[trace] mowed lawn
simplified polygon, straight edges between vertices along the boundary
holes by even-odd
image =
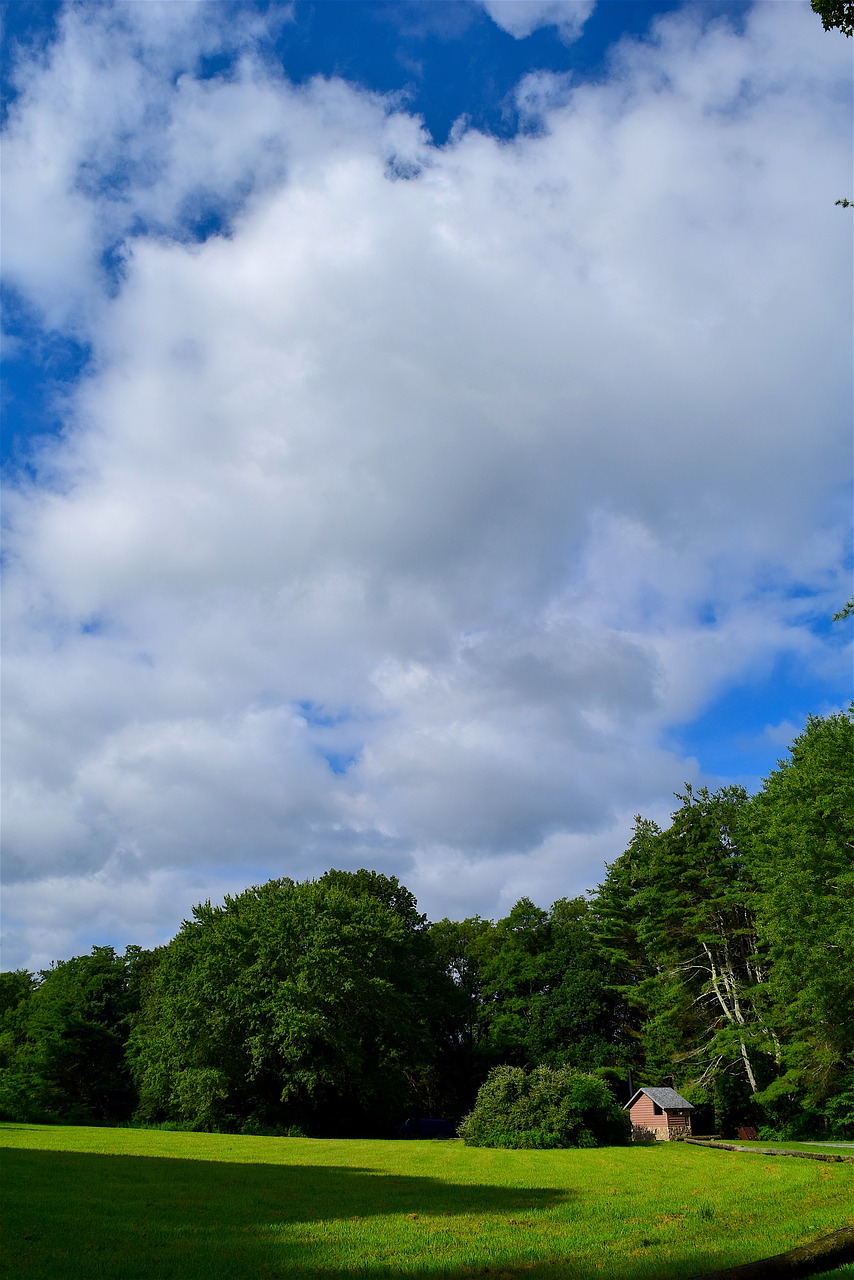
[[[508,1152],[465,1148],[459,1141],[338,1141],[87,1128],[0,1125],[3,1237],[2,1275],[32,1279],[237,1280],[285,1276],[438,1277],[607,1277],[611,1280],[667,1280],[767,1256],[854,1222],[854,1165],[733,1154],[676,1144],[588,1151]]]

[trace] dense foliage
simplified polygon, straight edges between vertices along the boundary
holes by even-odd
[[[626,1100],[630,1072],[636,1084],[672,1084],[696,1104],[701,1123],[728,1133],[747,1121],[761,1126],[762,1136],[854,1135],[854,717],[812,718],[756,796],[731,786],[714,793],[686,789],[667,829],[639,817],[631,840],[591,899],[561,899],[548,910],[522,898],[502,920],[427,921],[399,881],[377,873],[332,871],[315,881],[276,880],[197,909],[170,943],[150,953],[131,946],[123,956],[106,946],[36,974],[0,974],[0,1118],[23,1121],[128,1122],[247,1132],[390,1133],[407,1114],[464,1116],[466,1140],[547,1145],[620,1135],[580,1117],[604,1099]]]
[[[825,31],[838,30],[848,37],[854,36],[854,0],[811,0],[811,8],[820,16]]]
[[[139,1115],[149,1121],[176,1119],[195,1127],[259,1130],[284,1127],[337,1132],[357,1132],[390,1124],[427,1091],[434,1054],[433,1026],[450,995],[451,982],[439,965],[425,923],[411,894],[394,879],[374,873],[331,871],[315,882],[274,881],[225,900],[223,907],[199,906],[152,971],[145,1004],[130,1039],[130,1057],[140,1096]]]
[[[135,1096],[125,1050],[132,1019],[139,1007],[139,970],[145,966],[145,954],[138,948],[129,948],[125,956],[118,956],[111,947],[94,947],[92,954],[60,962],[41,974],[39,983],[25,972],[3,973],[0,985],[0,1117],[36,1122],[67,1121],[85,1123],[128,1118],[134,1109]]]
[[[632,1129],[627,1116],[602,1080],[569,1067],[554,1068],[539,1066],[530,1071],[506,1065],[494,1068],[478,1092],[474,1107],[459,1126],[459,1134],[469,1146],[508,1148],[541,1148],[594,1147],[627,1143]]]
[[[825,719],[813,718],[792,745],[790,757],[772,774],[750,808],[745,838],[757,887],[756,906],[757,928],[766,952],[768,968],[766,1002],[778,1040],[777,1073],[758,1098],[765,1110],[787,1129],[808,1132],[821,1117],[854,1137],[854,719],[840,714]]]

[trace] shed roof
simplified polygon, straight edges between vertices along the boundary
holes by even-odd
[[[623,1109],[629,1109],[637,1100],[641,1094],[648,1096],[652,1101],[664,1110],[675,1109],[693,1109],[693,1105],[670,1087],[640,1087]]]

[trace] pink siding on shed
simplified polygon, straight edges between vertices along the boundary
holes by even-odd
[[[653,1131],[658,1138],[667,1139],[691,1133],[690,1113],[678,1108],[663,1110],[658,1115],[652,1099],[645,1094],[641,1094],[629,1110],[632,1125],[638,1128]]]
[[[633,1125],[651,1129],[668,1127],[668,1119],[666,1114],[655,1115],[654,1104],[650,1098],[642,1094],[631,1108],[629,1114]]]

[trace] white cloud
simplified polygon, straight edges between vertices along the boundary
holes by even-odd
[[[517,39],[524,39],[540,28],[550,26],[556,27],[562,40],[568,44],[578,39],[588,18],[595,7],[595,0],[482,0],[483,7],[497,25]]]
[[[791,587],[809,584],[828,614],[846,594],[838,565],[848,528],[842,490],[850,468],[850,250],[847,224],[833,204],[847,164],[850,123],[841,99],[851,78],[844,53],[799,5],[756,8],[741,35],[676,14],[645,45],[624,44],[607,82],[526,93],[544,128],[509,145],[471,131],[437,150],[413,117],[337,80],[295,88],[253,56],[251,29],[226,34],[189,17],[175,41],[133,23],[141,6],[69,10],[50,61],[25,65],[4,148],[7,275],[52,325],[73,320],[94,345],[95,361],[37,484],[22,483],[6,497],[5,862],[11,915],[28,918],[5,962],[43,958],[56,928],[56,954],[107,927],[131,942],[169,934],[192,897],[272,876],[367,864],[395,872],[421,894],[424,910],[498,910],[523,891],[540,900],[581,891],[620,849],[631,812],[667,812],[672,791],[699,767],[664,748],[668,727],[696,715],[719,690],[790,652],[808,666],[829,661]],[[192,52],[229,38],[243,56],[229,80],[196,80]],[[200,199],[227,211],[230,234],[192,243],[183,214]],[[99,258],[118,239],[126,265],[119,291],[106,289]],[[104,181],[127,155],[121,200]]]

